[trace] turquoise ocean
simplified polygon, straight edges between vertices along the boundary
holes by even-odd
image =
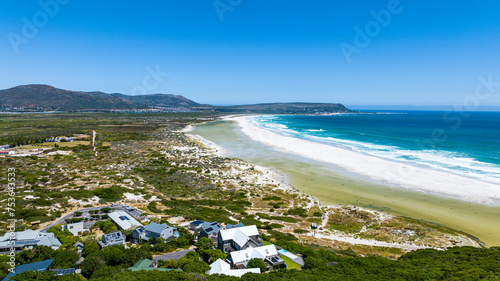
[[[299,138],[345,148],[365,154],[399,162],[405,162],[474,178],[493,183],[500,183],[500,112],[406,111],[388,111],[368,114],[364,113],[302,116],[296,115],[278,115],[258,116],[252,117],[252,122],[261,127],[292,137]]]

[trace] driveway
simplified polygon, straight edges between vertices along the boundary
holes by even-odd
[[[185,256],[188,252],[192,251],[194,250],[183,250],[179,251],[163,255],[161,255],[153,257],[153,261],[162,260],[169,260],[174,259],[172,260],[177,260],[180,258]]]

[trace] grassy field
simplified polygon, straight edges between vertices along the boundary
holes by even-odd
[[[280,255],[280,257],[284,260],[288,267],[288,269],[294,269],[301,270],[301,266],[298,264],[294,262],[289,258],[283,255]]]

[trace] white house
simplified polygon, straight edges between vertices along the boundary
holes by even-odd
[[[90,230],[84,228],[84,222],[79,222],[70,224],[63,225],[61,226],[63,231],[66,230],[70,231],[74,236],[78,236],[82,234],[84,232]]]
[[[127,213],[123,211],[117,211],[109,214],[109,218],[113,220],[113,222],[117,224],[119,228],[124,229],[122,230],[127,230],[134,227],[138,226],[142,226],[143,225]]]
[[[247,273],[255,273],[259,274],[261,273],[260,268],[235,269],[231,269],[229,264],[226,262],[220,259],[219,259],[209,265],[211,269],[210,269],[209,273],[210,275],[217,274],[222,274],[231,276],[240,277]]]
[[[233,266],[238,267],[246,267],[248,262],[252,259],[260,259],[264,261],[267,265],[270,270],[285,268],[287,267],[283,259],[280,257],[275,245],[267,245],[255,248],[249,247],[243,250],[231,252],[228,257],[228,261],[230,261]]]
[[[246,226],[228,229],[224,229],[219,231],[218,235],[217,246],[220,250],[224,252],[228,252],[237,251],[245,249],[249,247],[258,247],[263,245],[259,236],[260,235],[255,225],[249,225],[251,226]]]

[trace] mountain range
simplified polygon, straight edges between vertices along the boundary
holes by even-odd
[[[244,113],[281,114],[323,114],[341,112],[352,112],[342,104],[332,103],[272,103],[229,106],[217,106],[197,103],[180,95],[164,94],[137,95],[133,96],[116,93],[109,94],[97,91],[91,92],[73,91],[60,89],[47,85],[32,84],[18,86],[0,91],[0,112],[39,112],[54,111],[77,112],[89,112],[139,111],[182,112],[208,112]]]

